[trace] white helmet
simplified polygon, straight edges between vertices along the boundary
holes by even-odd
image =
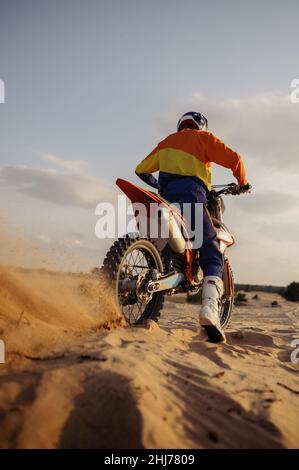
[[[188,112],[184,114],[183,114],[179,121],[178,122],[177,127],[177,131],[179,131],[183,128],[188,127],[189,123],[191,128],[195,128],[201,130],[206,130],[208,127],[208,122],[204,115],[200,113],[196,112]],[[184,123],[184,126],[181,125]]]

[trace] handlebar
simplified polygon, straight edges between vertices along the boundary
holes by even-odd
[[[214,192],[215,196],[219,196],[223,194],[225,194],[238,195],[243,193],[250,192],[250,191],[252,187],[251,185],[247,183],[246,185],[239,185],[235,183],[229,183],[231,184],[223,185],[213,185],[212,188],[213,193]],[[223,188],[219,190],[215,189],[218,188]]]

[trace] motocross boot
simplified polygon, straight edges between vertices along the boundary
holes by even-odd
[[[209,340],[216,343],[225,340],[225,335],[223,330],[220,324],[219,312],[220,308],[221,298],[223,294],[223,281],[219,277],[213,276],[206,276],[204,279],[202,291],[202,303],[199,320],[201,326],[204,327],[207,333]]]

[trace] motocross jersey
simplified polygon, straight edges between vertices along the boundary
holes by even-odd
[[[201,181],[209,191],[211,188],[211,163],[215,163],[232,170],[233,174],[240,185],[246,184],[246,178],[245,169],[240,155],[227,146],[210,132],[202,130],[188,129],[183,129],[182,131],[171,134],[158,144],[156,148],[136,167],[136,174],[142,175],[142,179],[146,180],[145,175],[159,171],[159,185],[163,187],[166,180],[173,175],[194,177]]]

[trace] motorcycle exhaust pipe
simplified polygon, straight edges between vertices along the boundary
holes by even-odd
[[[156,281],[154,281],[150,282],[147,288],[149,292],[154,293],[152,292],[157,292],[174,289],[179,286],[179,284],[183,281],[185,277],[183,273],[179,272],[180,273],[174,273],[164,277]]]

